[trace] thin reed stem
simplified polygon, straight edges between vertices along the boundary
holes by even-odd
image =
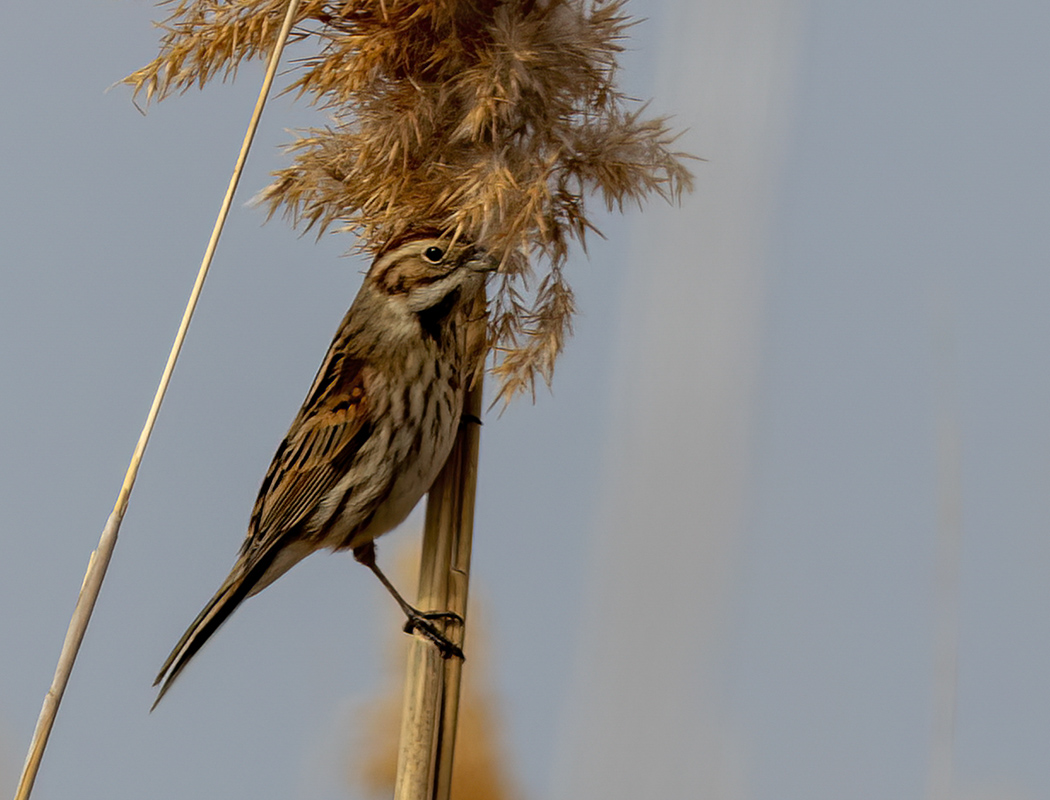
[[[52,683],[45,697],[16,792],[14,800],[29,800],[54,722],[114,550],[119,531],[146,447],[150,437],[208,272],[269,93],[274,79],[283,49],[297,12],[300,0],[290,0],[283,26],[273,50],[261,90],[211,236],[165,367],[113,510],[106,523],[97,548],[92,554],[66,636]]]

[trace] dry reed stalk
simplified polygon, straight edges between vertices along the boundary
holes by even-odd
[[[15,795],[15,800],[26,800],[30,797],[59,707],[105,576],[142,459],[167,389],[222,231],[279,63],[284,46],[292,25],[300,0],[289,0],[284,20],[273,46],[269,65],[228,187],[164,370],[113,509],[104,528],[97,548],[90,556],[89,563],[66,635],[51,686],[46,694]]]
[[[400,746],[394,800],[448,800],[451,786],[453,757],[458,716],[462,662],[455,658],[444,658],[431,643],[417,635],[410,646],[405,687]],[[449,459],[428,494],[421,561],[417,604],[420,608],[448,610],[459,615],[464,624],[447,625],[446,634],[451,632],[453,641],[462,647],[466,619],[480,427],[476,422],[463,422]],[[480,377],[467,395],[464,414],[478,417],[482,410],[482,382]]]

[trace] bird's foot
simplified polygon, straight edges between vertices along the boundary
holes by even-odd
[[[447,611],[435,611],[423,612],[410,605],[401,595],[378,567],[375,560],[375,547],[372,541],[353,549],[354,557],[373,572],[395,600],[407,618],[404,628],[405,632],[410,634],[417,631],[437,646],[444,658],[456,657],[463,661],[464,657],[462,649],[437,629],[432,621],[443,621],[463,625],[464,620],[458,613]]]
[[[463,618],[454,612],[442,611],[423,612],[410,607],[405,610],[407,619],[403,629],[406,633],[418,632],[438,647],[444,659],[455,657],[464,661],[464,655],[462,649],[442,633],[432,624],[431,620],[443,620],[463,624]]]

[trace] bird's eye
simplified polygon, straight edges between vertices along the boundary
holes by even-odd
[[[423,253],[423,257],[428,261],[434,264],[440,263],[443,258],[444,258],[445,252],[441,247],[435,246],[429,246]]]

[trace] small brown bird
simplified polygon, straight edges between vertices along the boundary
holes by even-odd
[[[196,652],[244,599],[259,592],[306,556],[320,549],[353,550],[355,557],[373,571],[393,595],[409,618],[406,630],[416,629],[428,636],[447,654],[462,654],[426,620],[446,615],[421,613],[404,601],[375,564],[374,539],[401,523],[432,484],[450,453],[462,416],[465,392],[484,352],[482,292],[487,274],[497,267],[493,259],[474,246],[429,235],[395,243],[377,256],[336,334],[302,406],[275,455],[262,484],[237,561],[221,587],[189,627],[164,664],[154,684],[162,683],[154,708]]]

